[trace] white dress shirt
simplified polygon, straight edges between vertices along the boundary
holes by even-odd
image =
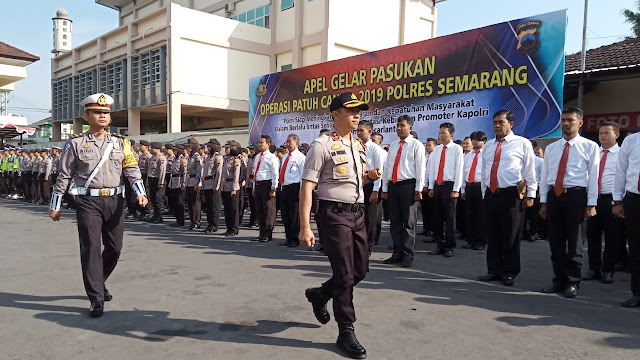
[[[538,182],[535,175],[535,157],[530,140],[510,132],[503,140],[501,148],[501,154],[497,172],[498,188],[505,188],[515,186],[523,179],[526,183],[526,197],[535,198],[538,187]],[[490,186],[491,169],[493,164],[496,150],[499,142],[494,138],[487,142],[483,148],[483,167],[481,188],[484,195]]]
[[[587,187],[587,206],[596,206],[598,195],[598,178],[600,154],[598,144],[579,135],[568,141],[563,138],[549,145],[546,150],[540,185],[540,203],[546,203],[548,193],[555,184],[561,159],[564,151],[565,144],[570,143],[569,151],[563,185],[564,188],[579,187]]]
[[[628,135],[623,142],[619,152],[616,169],[613,192],[613,201],[622,201],[626,192],[631,192],[636,194],[640,194],[639,184],[640,180],[640,150],[640,133]]]
[[[605,150],[601,145],[600,150],[600,161],[605,160],[604,164],[604,168],[600,180],[600,194],[612,194],[614,186],[614,178],[615,180],[617,162],[620,149],[619,145],[617,143],[608,149],[607,157],[608,158],[604,159]]]
[[[257,154],[255,158],[253,171],[254,175],[254,190],[255,188],[255,182],[260,181],[272,180],[272,185],[271,189],[273,190],[277,189],[278,184],[279,172],[279,161],[276,155],[267,150],[265,152]],[[258,166],[260,164],[257,174],[255,170]],[[262,157],[261,162],[260,159],[261,155]]]
[[[459,192],[462,186],[463,178],[464,156],[462,147],[451,141],[446,145],[445,156],[445,161],[443,173],[443,181],[448,182],[446,181],[454,182],[453,190],[451,191]],[[434,189],[437,180],[441,157],[445,145],[438,145],[431,154],[429,168],[429,190]]]
[[[365,143],[365,151],[367,158],[367,168],[368,170],[377,168],[384,169],[384,164],[387,158],[387,152],[374,142],[370,140]],[[373,191],[379,191],[383,179],[374,180]]]
[[[425,186],[428,190],[429,184],[429,164],[431,160],[431,154],[433,154],[433,151],[432,153],[426,154],[425,155],[425,171],[423,189]]]
[[[542,174],[542,170],[544,162],[544,159],[538,156],[534,156],[535,164],[535,173],[537,182],[540,183],[541,176]]]
[[[469,180],[469,177],[473,161],[476,155],[476,150],[472,150],[472,151],[464,155],[463,181],[461,189],[461,193],[465,194],[466,185]],[[475,173],[474,183],[481,183],[482,179],[482,149],[478,151],[478,155]]]
[[[304,169],[304,165],[306,156],[296,149],[294,151],[287,154],[283,157],[280,172],[284,171],[284,179],[283,186],[297,183],[301,183],[302,179],[302,173]],[[286,162],[287,166],[286,169],[282,168]],[[287,163],[287,158],[289,159]]]
[[[408,136],[404,141],[397,173],[398,177],[397,180],[400,181],[412,179],[416,179],[415,192],[421,192],[424,179],[425,155],[425,149],[423,144],[412,136]],[[382,180],[382,192],[387,192],[389,183],[392,179],[392,174],[395,162],[400,145],[400,140],[395,140],[390,146],[387,158],[384,166]]]

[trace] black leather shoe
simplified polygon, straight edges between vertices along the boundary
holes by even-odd
[[[613,283],[614,279],[614,273],[612,272],[605,272],[601,281],[605,284],[609,284]]]
[[[258,242],[262,240],[263,238],[261,235],[260,237],[252,239],[250,240],[253,241]]]
[[[191,230],[196,230],[201,229],[201,226],[199,225],[192,224],[186,229]]]
[[[474,250],[483,250],[485,247],[485,245],[483,244],[474,244],[472,248]]]
[[[107,289],[105,287],[104,292],[104,301],[110,301],[114,298],[113,297]]]
[[[158,217],[156,218],[151,220],[151,223],[158,224],[164,223],[163,219],[161,218],[163,217]]]
[[[572,284],[567,287],[564,292],[565,297],[570,298],[574,298],[577,296],[578,292],[578,285],[574,284]]]
[[[503,285],[508,286],[513,286],[514,284],[514,280],[512,276],[504,276],[502,280]]]
[[[400,255],[394,254],[389,258],[383,261],[383,264],[390,264],[399,263],[403,261],[403,257]]]
[[[600,271],[596,271],[591,269],[581,278],[584,280],[589,280],[600,279],[602,278],[602,274]]]
[[[230,237],[238,235],[238,232],[236,231],[227,231],[224,235],[228,237]]]
[[[528,237],[528,241],[530,242],[534,242],[536,241],[536,237],[535,235],[531,235]]]
[[[491,273],[487,273],[486,275],[479,276],[478,279],[479,281],[488,282],[492,281],[496,281],[500,280],[501,277],[497,275]]]
[[[299,240],[298,242],[291,242],[286,246],[290,248],[298,247],[300,244]]]
[[[172,227],[183,227],[184,225],[184,223],[183,223],[176,222],[169,225]]]
[[[563,291],[564,289],[561,285],[557,283],[553,283],[553,284],[549,286],[542,289],[541,290],[542,293],[557,293]]]
[[[453,257],[453,250],[451,249],[445,249],[444,252],[444,257]]]
[[[290,245],[292,243],[288,240],[286,240],[284,241],[279,243],[278,246],[283,246],[285,247]]]
[[[204,231],[204,233],[213,233],[218,231],[218,228],[217,228],[213,226],[209,225]]]
[[[439,255],[444,254],[445,250],[443,248],[439,247],[437,247],[437,248],[427,253],[430,255]]]
[[[272,238],[270,237],[263,237],[263,238],[258,241],[261,242],[268,242],[272,240]]]
[[[474,246],[474,244],[468,243],[466,245],[465,243],[462,247],[465,249],[472,249]]]
[[[354,359],[365,359],[367,355],[366,356],[366,351],[358,341],[355,335],[353,325],[349,324],[350,325],[340,325],[340,330],[338,338],[336,343],[339,348],[348,356]]]
[[[100,317],[103,315],[104,309],[104,301],[100,300],[99,301],[95,301],[91,303],[91,306],[89,310],[89,316],[93,318]]]
[[[413,258],[412,258],[408,256],[403,256],[402,263],[402,267],[407,268],[412,267]]]
[[[630,308],[633,307],[640,307],[640,295],[633,295],[631,298],[621,303],[621,306],[624,307]]]
[[[131,220],[136,218],[136,217],[135,213],[128,213],[125,217],[125,219]]]
[[[329,299],[324,296],[321,291],[321,288],[310,288],[305,290],[305,295],[308,300],[312,305],[314,314],[316,318],[321,324],[327,324],[330,320],[330,315],[327,310],[327,303]]]

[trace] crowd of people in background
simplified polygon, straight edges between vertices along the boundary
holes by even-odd
[[[514,134],[511,130],[515,119],[509,110],[501,110],[494,115],[493,128],[496,138],[490,139],[483,131],[475,131],[460,140],[453,140],[456,133],[453,123],[441,123],[438,133],[421,141],[413,129],[414,119],[406,114],[396,120],[398,140],[385,146],[383,134],[375,133],[372,122],[364,120],[358,124],[357,137],[364,150],[368,169],[382,168],[382,178],[364,185],[365,219],[369,249],[378,245],[383,221],[390,221],[392,256],[383,262],[412,267],[416,236],[436,246],[428,254],[453,257],[458,240],[465,242],[461,248],[478,251],[487,249],[487,274],[478,278],[483,281],[500,281],[511,287],[520,271],[520,241],[549,240],[554,273],[553,283],[542,292],[563,292],[568,297],[576,297],[581,280],[600,280],[605,284],[613,283],[615,271],[633,272],[632,287],[633,297],[623,306],[640,306],[640,268],[637,230],[631,229],[621,216],[623,196],[635,198],[640,191],[624,181],[639,165],[629,158],[629,145],[626,155],[617,142],[621,132],[617,123],[607,122],[600,125],[599,145],[578,135],[583,115],[579,108],[569,108],[564,111],[561,123],[563,138],[548,146],[546,153],[536,142]],[[278,147],[268,135],[263,135],[257,143],[244,147],[233,139],[222,144],[215,138],[201,145],[194,137],[180,144],[130,140],[150,199],[146,207],[139,206],[126,180],[126,219],[160,224],[170,217],[175,219],[170,226],[191,231],[221,232],[229,238],[238,235],[240,226],[259,229],[258,242],[271,242],[278,210],[285,229],[285,237],[279,246],[299,247],[299,195],[308,144],[301,143],[298,134],[289,134],[285,143]],[[42,205],[50,203],[51,186],[55,183],[62,149],[56,147],[33,150],[8,147],[0,152],[0,193],[6,197]],[[588,271],[582,272],[582,242],[588,243]],[[338,179],[350,170],[336,165],[334,176]],[[65,195],[66,208],[73,208],[73,196]],[[416,229],[419,209],[422,217],[421,233]],[[344,159],[337,150],[333,161],[338,165]],[[318,136],[330,136],[331,129],[323,129]],[[618,158],[619,153],[626,157],[621,169]],[[206,227],[201,218],[203,211],[206,215]],[[321,241],[314,250],[323,251]],[[225,224],[219,223],[222,213]],[[626,141],[634,141],[640,134]]]

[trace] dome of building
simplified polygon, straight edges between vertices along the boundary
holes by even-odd
[[[61,18],[68,18],[68,14],[66,10],[64,9],[59,9],[57,12],[56,17]]]

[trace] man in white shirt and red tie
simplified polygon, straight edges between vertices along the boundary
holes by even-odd
[[[272,240],[272,232],[275,225],[276,215],[276,190],[278,185],[279,173],[279,159],[268,150],[272,144],[272,140],[270,136],[266,135],[262,135],[256,146],[259,152],[256,156],[254,174],[254,182],[253,193],[255,200],[256,212],[259,225],[260,235],[253,241],[267,242]]]
[[[423,222],[423,230],[421,235],[425,235],[428,237],[422,240],[425,242],[435,242],[434,231],[434,200],[428,196],[429,188],[429,163],[431,160],[431,155],[437,144],[437,140],[433,138],[427,138],[425,145],[425,149],[426,153],[425,158],[425,172],[423,190],[421,205],[421,210]]]
[[[279,246],[296,247],[300,244],[298,237],[300,229],[299,218],[299,196],[303,170],[306,156],[299,151],[299,137],[295,134],[289,134],[285,145],[288,151],[284,158],[279,175],[279,185],[281,186],[280,197],[280,207],[282,219],[284,225],[286,238]]]
[[[617,161],[620,148],[616,142],[620,134],[618,124],[611,122],[606,122],[599,127],[600,155],[600,161],[598,177],[598,197],[595,215],[587,221],[587,233],[588,247],[589,269],[582,279],[587,280],[601,279],[603,283],[608,284],[613,282],[616,262],[619,256],[619,252],[625,237],[624,220],[614,216],[612,212],[613,202],[613,190]],[[602,236],[604,232],[605,244],[604,253],[602,253]]]
[[[632,297],[622,303],[622,307],[640,307],[640,150],[640,133],[628,135],[624,140],[620,148],[617,162],[612,197],[613,195],[614,205],[612,211],[615,216],[619,218],[624,218],[628,230],[629,260],[631,268],[631,285]]]
[[[381,178],[363,186],[365,211],[365,226],[367,230],[367,237],[370,251],[373,245],[377,245],[379,240],[382,218],[382,208],[378,194],[381,190]],[[367,159],[366,167],[368,170],[377,168],[382,169],[387,158],[387,152],[383,150],[380,146],[372,141],[373,125],[370,121],[361,120],[358,126],[357,131],[358,138],[364,148]]]
[[[538,185],[535,175],[535,162],[533,149],[529,140],[523,137],[515,135],[512,131],[515,119],[513,113],[508,110],[499,110],[493,116],[493,128],[496,138],[489,140],[483,148],[482,155],[483,167],[481,187],[484,198],[486,211],[485,218],[491,220],[491,225],[486,227],[487,245],[487,262],[488,274],[479,277],[479,281],[502,281],[505,286],[513,286],[515,277],[520,273],[520,246],[521,232],[525,209],[532,206],[535,198]]]
[[[455,130],[454,124],[446,122],[440,125],[439,140],[443,143],[437,146],[431,155],[429,175],[429,196],[434,199],[435,217],[435,229],[434,233],[437,243],[437,248],[427,254],[436,255],[442,254],[446,257],[453,257],[453,250],[456,246],[455,237],[455,224],[456,204],[463,181],[463,148],[452,141]]]
[[[582,248],[586,238],[586,221],[595,215],[598,196],[598,176],[600,160],[600,153],[598,144],[579,135],[579,130],[583,123],[583,111],[576,107],[570,107],[563,110],[561,120],[562,138],[547,147],[542,173],[540,187],[541,216],[547,219],[549,241],[554,274],[553,284],[543,289],[543,293],[564,292],[565,297],[572,298],[577,296],[582,275]]]
[[[425,154],[424,145],[416,138],[410,135],[415,120],[407,115],[402,115],[397,120],[396,129],[399,139],[392,143],[384,166],[382,186],[382,198],[388,200],[390,219],[390,230],[394,247],[392,256],[383,262],[386,264],[401,263],[403,267],[411,267],[414,258],[415,236],[415,228],[417,216],[417,203],[421,200],[425,167]]]
[[[465,201],[466,210],[465,212],[466,216],[467,240],[467,244],[463,245],[464,249],[482,250],[486,246],[485,217],[484,205],[481,186],[483,162],[482,161],[482,148],[487,141],[487,137],[485,133],[481,131],[471,133],[470,138],[473,145],[473,150],[464,155],[464,170],[463,175],[464,180],[461,190],[462,197]]]

